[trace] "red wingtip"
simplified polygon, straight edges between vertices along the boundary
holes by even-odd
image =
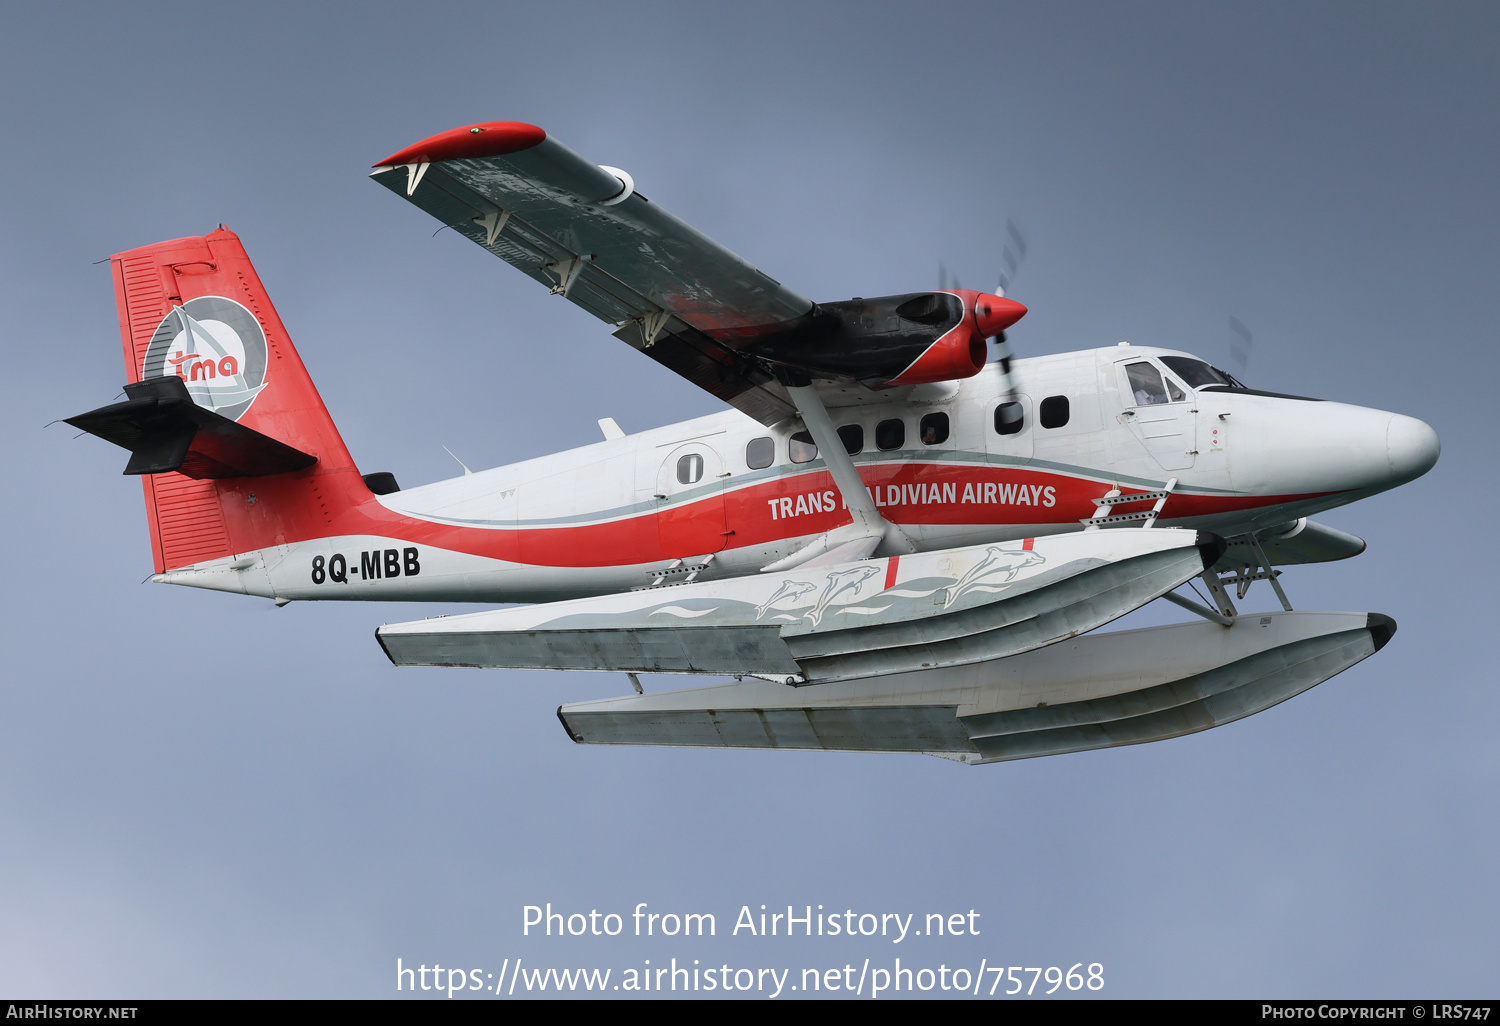
[[[1028,312],[1025,306],[1012,300],[989,294],[980,293],[975,300],[975,316],[981,333],[987,337],[996,335],[1018,321]]]
[[[440,161],[465,158],[475,159],[512,153],[535,147],[547,138],[545,131],[534,125],[509,121],[491,121],[462,126],[431,136],[403,149],[372,166],[376,167]]]

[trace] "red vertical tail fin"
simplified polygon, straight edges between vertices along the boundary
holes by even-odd
[[[148,474],[142,478],[157,572],[324,535],[336,515],[371,496],[236,234],[223,227],[207,236],[177,239],[121,253],[111,258],[128,381],[135,383],[158,377],[180,376],[194,404],[317,458],[307,469],[267,476],[194,477],[190,471]]]

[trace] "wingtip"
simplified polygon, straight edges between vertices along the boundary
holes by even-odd
[[[563,706],[559,705],[556,712],[557,717],[571,740],[576,744],[582,744],[583,740],[581,736],[575,733],[565,717],[563,711]]]
[[[535,147],[547,138],[546,132],[537,126],[515,121],[492,121],[460,126],[428,137],[403,149],[371,166],[377,168],[406,164],[426,163],[465,158],[476,159],[518,152]]]

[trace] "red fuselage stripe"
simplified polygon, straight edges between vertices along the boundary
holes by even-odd
[[[352,470],[317,475],[314,483],[328,505],[309,505],[303,475],[223,480],[217,483],[225,520],[239,552],[327,537],[370,535],[529,565],[564,567],[637,565],[735,548],[768,547],[789,538],[817,535],[852,521],[829,474],[823,470],[787,476],[602,523],[550,527],[484,526],[438,523],[390,510],[370,496]],[[925,526],[1076,525],[1093,514],[1095,501],[1112,483],[1033,470],[970,465],[912,463],[862,468],[862,475],[884,517],[895,524]],[[1271,496],[1203,496],[1175,493],[1168,502],[1163,519],[1204,516],[1310,499],[1329,493]]]

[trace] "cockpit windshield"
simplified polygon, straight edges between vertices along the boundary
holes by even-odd
[[[1231,375],[1200,360],[1187,357],[1173,356],[1161,356],[1162,363],[1179,376],[1190,386],[1194,388],[1217,385],[1238,388],[1247,387]]]

